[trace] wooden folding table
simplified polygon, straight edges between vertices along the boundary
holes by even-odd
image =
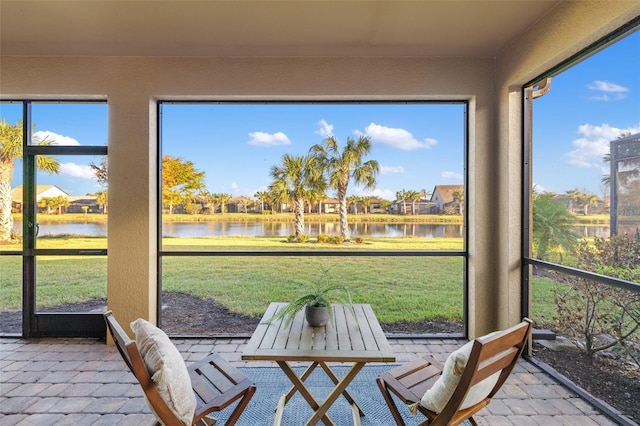
[[[288,326],[285,320],[270,321],[277,312],[286,307],[287,303],[271,303],[242,355],[242,360],[262,360],[275,361],[294,385],[289,392],[281,397],[276,412],[274,424],[279,424],[282,417],[284,406],[296,392],[300,393],[315,412],[306,424],[313,425],[322,420],[325,425],[335,425],[326,412],[342,393],[352,406],[354,424],[359,424],[364,413],[347,391],[347,387],[365,365],[371,362],[395,362],[395,356],[369,304],[353,304],[354,313],[345,305],[333,305],[334,319],[324,327],[310,327],[304,319],[304,311],[299,312]],[[319,365],[334,383],[335,387],[322,403],[318,402],[304,383],[309,376]],[[351,367],[341,380],[335,375],[328,364],[329,362],[352,363]],[[311,363],[301,376],[298,376],[291,366],[290,362],[307,362]]]

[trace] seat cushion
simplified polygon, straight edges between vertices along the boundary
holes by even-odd
[[[131,323],[131,327],[135,335],[135,341],[149,373],[161,396],[173,413],[186,425],[191,425],[196,407],[196,401],[188,371],[181,355],[175,346],[164,332],[147,321],[140,318]]]
[[[425,393],[420,402],[421,405],[431,411],[438,413],[442,411],[452,396],[459,382],[471,352],[474,341],[470,341],[457,350],[451,353],[447,359],[444,365],[442,374],[429,390]],[[460,408],[463,409],[473,406],[484,399],[494,387],[500,375],[500,370],[470,388]],[[482,337],[489,337],[500,332],[494,332]]]

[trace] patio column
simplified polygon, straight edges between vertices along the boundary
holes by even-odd
[[[155,102],[150,102],[148,94],[132,92],[129,88],[125,87],[108,98],[109,112],[109,189],[108,258],[108,308],[113,310],[120,323],[127,328],[130,322],[140,317],[155,323],[157,319],[157,221],[156,217],[157,187],[157,148]]]

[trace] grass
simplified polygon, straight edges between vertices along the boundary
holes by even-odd
[[[201,250],[207,251],[272,250],[291,252],[292,256],[162,256],[162,282],[164,291],[181,292],[204,299],[212,298],[232,311],[252,316],[262,315],[269,302],[293,300],[303,289],[304,285],[315,280],[323,268],[329,268],[330,283],[348,285],[353,293],[354,303],[371,303],[381,322],[415,321],[439,318],[461,321],[463,311],[463,259],[458,257],[372,256],[295,256],[295,250],[362,250],[383,251],[416,250],[463,250],[463,239],[385,238],[366,238],[363,244],[341,245],[311,243],[291,244],[281,237],[216,237],[212,238],[164,238],[164,250],[186,251]],[[107,259],[101,256],[39,256],[37,274],[37,305],[38,309],[106,297]],[[0,310],[21,310],[21,280],[22,268],[20,256],[0,256]],[[533,286],[534,320],[550,322],[555,312],[551,280],[535,278]],[[38,240],[38,248],[72,248],[93,249],[106,247],[106,238],[67,238],[43,238]],[[19,246],[14,247],[2,246],[3,250],[21,250]]]

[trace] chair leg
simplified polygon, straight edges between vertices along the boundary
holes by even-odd
[[[238,404],[231,414],[229,418],[226,423],[226,425],[233,426],[238,420],[246,407],[253,396],[256,390],[256,386],[250,386],[246,391],[242,398],[239,400]]]
[[[378,376],[377,383],[379,388],[385,401],[388,406],[395,421],[398,426],[406,426],[392,398],[391,394],[387,388],[385,381]]]

